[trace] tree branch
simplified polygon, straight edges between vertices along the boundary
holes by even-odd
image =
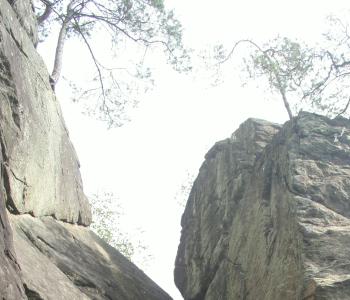
[[[336,117],[338,117],[345,113],[347,110],[350,104],[350,96],[346,105],[343,110],[339,113],[338,113]]]
[[[48,1],[43,0],[42,3],[44,3],[45,7],[45,10],[42,15],[38,16],[37,19],[38,24],[40,25],[48,19],[51,14],[53,10],[52,8],[53,4]]]
[[[76,19],[74,18],[75,25],[77,30],[81,36],[88,49],[92,59],[94,63],[97,70],[100,84],[102,92],[103,101],[103,105],[105,106],[106,100],[106,95],[104,87],[102,75],[100,67],[98,61],[95,56],[93,51],[87,39],[84,34],[81,30],[79,25]]]

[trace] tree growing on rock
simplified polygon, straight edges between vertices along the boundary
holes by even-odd
[[[135,67],[132,76],[142,80],[150,79],[151,74],[150,69],[142,64],[147,51],[155,47],[162,48],[168,61],[176,70],[183,71],[189,69],[189,56],[182,43],[182,29],[181,25],[174,15],[173,11],[166,10],[162,0],[34,0],[34,6],[37,13],[37,17],[42,39],[49,34],[50,26],[59,25],[59,30],[53,67],[51,74],[51,80],[54,88],[61,76],[65,43],[68,38],[79,37],[89,52],[96,70],[96,77],[91,88],[83,90],[80,96],[85,98],[94,97],[99,99],[99,109],[111,126],[121,126],[120,111],[128,100],[126,85],[121,84],[131,72],[122,68],[113,68],[104,66],[95,55],[93,39],[100,31],[108,32],[112,47],[116,52],[119,46],[126,41],[132,41],[136,47],[143,49],[139,62]]]
[[[305,43],[284,37],[278,37],[261,45],[251,39],[238,40],[228,52],[222,45],[217,46],[215,57],[218,62],[217,67],[219,68],[231,59],[239,46],[245,46],[249,54],[242,58],[244,68],[248,75],[248,79],[263,79],[272,93],[278,95],[282,101],[290,119],[301,109],[307,109],[333,116],[345,114],[350,104],[350,87],[349,83],[350,71],[350,47],[349,24],[345,23],[340,19],[335,17],[329,17],[330,25],[330,31],[323,35],[321,46],[310,47]]]

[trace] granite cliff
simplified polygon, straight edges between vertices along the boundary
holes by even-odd
[[[309,113],[301,113],[295,119],[282,126],[257,119],[247,119],[229,139],[217,143],[207,154],[191,192],[182,219],[182,234],[175,264],[175,283],[186,300],[281,300],[315,300],[350,299],[350,121],[343,118],[332,119]]]
[[[88,229],[91,220],[90,206],[84,194],[79,169],[79,163],[67,131],[58,102],[49,83],[49,75],[42,59],[36,51],[37,38],[36,23],[30,0],[0,0],[0,158],[1,166],[0,189],[0,299],[5,300],[38,299],[42,300],[77,299],[123,299],[138,300],[169,299],[171,298],[140,270],[117,251],[105,243]]]

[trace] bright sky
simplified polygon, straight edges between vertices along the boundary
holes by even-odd
[[[176,300],[182,298],[173,283],[174,262],[180,236],[180,221],[183,209],[175,200],[175,196],[188,171],[195,174],[198,170],[205,154],[216,141],[226,138],[245,120],[249,117],[261,118],[276,122],[286,122],[287,115],[279,101],[267,101],[263,91],[251,87],[242,89],[239,82],[230,79],[217,88],[210,88],[204,81],[198,82],[189,77],[177,74],[166,68],[162,68],[162,73],[155,73],[156,85],[152,92],[142,96],[138,108],[130,113],[132,120],[121,128],[107,130],[105,125],[81,114],[81,107],[70,102],[68,88],[63,81],[57,88],[57,93],[63,108],[65,118],[80,161],[85,190],[88,195],[100,191],[113,192],[119,199],[125,210],[127,228],[141,227],[144,232],[142,238],[147,244],[154,259],[144,271]],[[169,0],[165,3],[174,7],[185,29],[185,39],[193,47],[200,48],[217,42],[229,45],[239,39],[247,37],[262,41],[280,34],[311,40],[319,36],[324,27],[324,17],[330,13],[348,9],[348,1],[296,0],[292,1],[272,0],[257,0],[241,1],[223,0],[211,1]],[[64,73],[77,72],[83,76],[85,69],[76,63],[85,53],[73,49],[77,44],[68,43],[64,64]],[[50,66],[52,58],[52,46],[41,50]]]

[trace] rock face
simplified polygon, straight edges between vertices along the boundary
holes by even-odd
[[[0,0],[0,159],[1,165],[0,188],[0,296],[1,300],[92,299],[143,299],[169,299],[171,298],[140,270],[126,259],[117,251],[106,244],[87,228],[91,221],[90,206],[83,192],[78,160],[68,135],[59,105],[49,83],[49,75],[41,58],[35,50],[37,40],[36,23],[30,0]]]
[[[29,213],[35,216],[53,216],[57,219],[73,223],[89,225],[91,218],[88,201],[84,195],[79,170],[79,164],[73,147],[69,140],[58,102],[52,92],[49,82],[49,75],[41,58],[37,53],[26,31],[17,19],[17,15],[22,12],[15,13],[7,1],[1,0],[0,31],[0,83],[1,97],[0,120],[1,142],[3,149],[5,186],[7,190],[7,205],[12,213]],[[28,1],[22,1],[21,6],[27,7],[22,3]]]
[[[287,122],[283,127],[260,120],[250,119],[243,123],[230,139],[217,143],[208,153],[192,189],[182,220],[182,234],[175,265],[175,283],[186,300],[250,299],[254,300],[291,299],[350,299],[350,122],[342,118],[331,120],[322,116],[306,113],[302,113],[291,122]]]
[[[14,228],[14,247],[17,252],[17,260],[22,269],[22,276],[28,299],[64,300],[68,299],[85,300],[92,299],[96,300],[113,299],[127,300],[140,299],[151,300],[155,299],[166,300],[171,298],[140,270],[117,251],[105,243],[87,228],[63,222],[59,222],[50,217],[34,218],[29,215],[19,216],[11,215],[11,222]],[[25,251],[20,251],[16,249],[25,249]],[[37,295],[32,299],[30,295]]]
[[[20,268],[17,262],[16,255],[14,249],[13,243],[13,239],[11,227],[8,219],[6,207],[5,203],[6,197],[3,189],[4,183],[3,170],[2,166],[0,176],[1,174],[0,182],[1,186],[0,193],[0,294],[3,300],[4,299],[14,300],[19,299],[24,299],[25,295],[24,290],[22,283],[21,278]],[[0,152],[0,156],[1,162],[4,161]]]

